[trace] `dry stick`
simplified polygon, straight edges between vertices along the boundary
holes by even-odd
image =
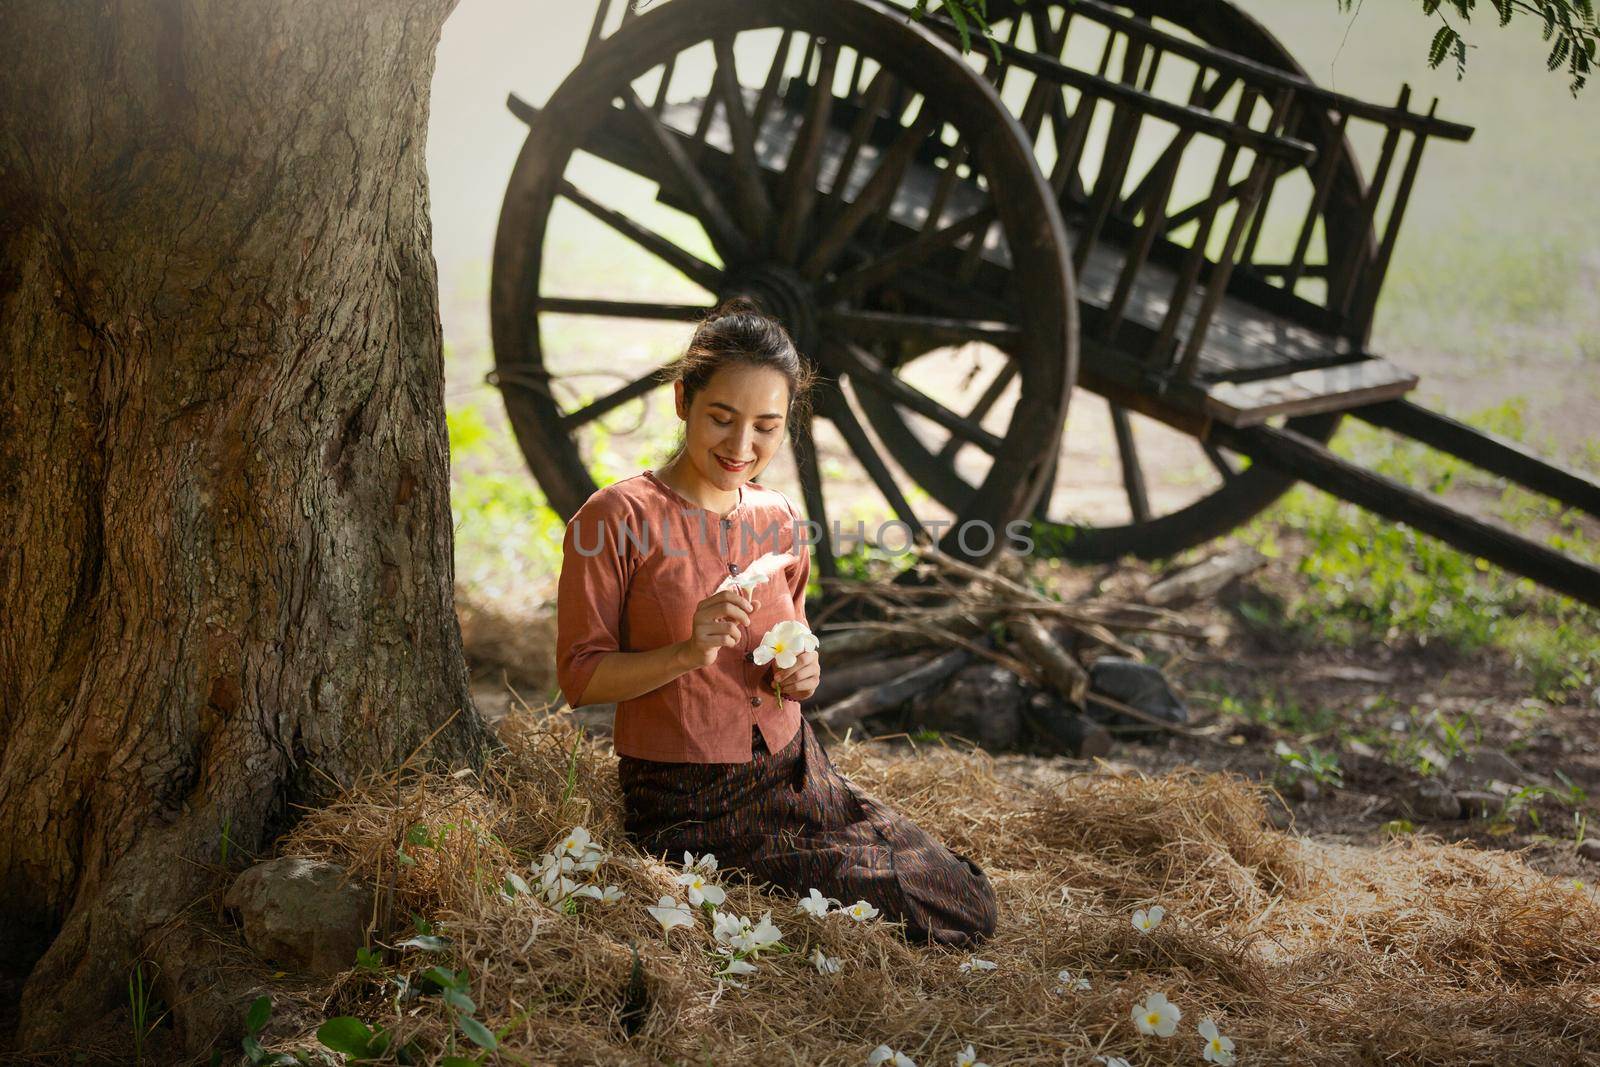
[[[1152,726],[1181,735],[1205,741],[1216,746],[1226,747],[1224,742],[1197,728],[1168,721],[1099,693],[1091,692],[1086,695],[1087,702],[1098,704]]]
[[[831,731],[854,724],[874,713],[894,706],[938,684],[969,663],[974,656],[966,649],[955,649],[941,656],[893,681],[862,690],[816,714],[812,722]]]
[[[983,643],[966,639],[947,631],[891,622],[865,622],[860,625],[864,628],[882,632],[924,638],[931,642],[951,645],[995,662],[1032,684],[1043,687],[1043,679],[1039,672],[1029,664]]]
[[[802,703],[816,707],[824,707],[863,688],[883,683],[924,664],[937,653],[931,650],[881,658],[873,657],[863,661],[848,663],[823,675],[817,692]]]
[[[1038,665],[1046,678],[1073,706],[1082,707],[1089,687],[1089,676],[1082,666],[1068,654],[1037,620],[1017,613],[1007,618],[1006,623],[1011,633]]]

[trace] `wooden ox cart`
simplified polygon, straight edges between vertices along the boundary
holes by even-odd
[[[888,0],[660,0],[641,14],[601,0],[584,56],[542,110],[510,98],[530,132],[508,184],[493,259],[492,318],[496,371],[518,442],[554,508],[568,518],[594,489],[588,454],[610,415],[661,388],[664,367],[643,368],[600,396],[565,387],[556,316],[693,321],[721,296],[750,292],[781,319],[824,376],[815,403],[901,520],[922,529],[908,497],[915,485],[962,522],[1030,519],[1038,551],[1083,560],[1167,556],[1236,528],[1302,480],[1591,604],[1600,604],[1600,570],[1340,458],[1326,444],[1346,414],[1431,446],[1570,506],[1600,515],[1600,484],[1404,399],[1418,378],[1368,349],[1373,313],[1427,141],[1468,139],[1472,129],[1411,108],[1409,87],[1389,106],[1319,88],[1262,25],[1223,0],[989,0],[996,41],[959,51],[960,28],[940,15],[915,21]],[[597,218],[707,295],[682,303],[561,295],[545,237],[557,202]],[[1098,424],[1119,460],[1125,518],[1074,518],[1066,421],[1074,388],[1103,397]],[[648,182],[655,199],[694,218],[710,243],[674,238],[585,186],[579,155]],[[1135,437],[1132,412],[1176,432],[1205,474],[1174,494]],[[793,426],[797,467],[808,516],[828,526],[823,482],[809,424]],[[955,558],[974,558],[952,525],[938,546]],[[1377,146],[1370,176],[1358,167],[1352,139]],[[820,544],[818,571],[836,573],[829,545]]]

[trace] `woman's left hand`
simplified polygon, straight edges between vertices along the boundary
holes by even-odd
[[[808,650],[798,654],[794,665],[786,670],[777,668],[774,664],[771,682],[775,688],[781,686],[783,697],[804,700],[814,693],[820,682],[820,664],[818,652]]]

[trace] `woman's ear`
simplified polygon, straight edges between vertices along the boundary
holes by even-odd
[[[674,392],[675,408],[677,415],[680,420],[687,421],[688,417],[688,408],[684,398],[684,387],[681,379],[674,382]]]

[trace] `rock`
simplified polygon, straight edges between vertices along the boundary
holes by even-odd
[[[1161,672],[1153,666],[1120,656],[1101,656],[1090,665],[1090,712],[1098,719],[1112,725],[1129,727],[1127,733],[1154,732],[1158,729],[1093,701],[1094,694],[1101,694],[1167,722],[1183,723],[1188,721],[1187,709],[1170,687]]]
[[[1464,818],[1489,818],[1495,816],[1502,808],[1503,798],[1492,792],[1481,790],[1458,790],[1455,795],[1462,808]]]
[[[1448,772],[1451,778],[1459,782],[1486,785],[1493,781],[1500,781],[1513,785],[1526,785],[1533,781],[1533,777],[1502,750],[1491,748],[1480,748],[1464,757],[1458,757],[1450,763]]]
[[[1012,672],[996,664],[985,661],[967,666],[957,672],[942,686],[918,696],[911,701],[905,718],[906,728],[924,727],[969,738],[988,751],[1014,749],[1020,744],[1023,727],[1022,705],[1025,699],[1024,683]]]
[[[1577,848],[1578,855],[1583,859],[1593,862],[1600,862],[1600,838],[1587,838],[1580,843]]]
[[[365,945],[365,929],[372,902],[372,889],[356,883],[338,885],[345,872],[338,864],[287,855],[255,865],[239,875],[225,896],[225,906],[239,912],[245,940],[258,954],[281,965],[327,978],[354,966],[357,949]]]
[[[1298,777],[1290,784],[1287,791],[1292,798],[1300,802],[1309,802],[1317,799],[1320,795],[1320,787],[1314,779],[1306,777]]]
[[[1112,737],[1104,727],[1085,716],[1052,692],[1036,692],[1024,702],[1021,710],[1024,719],[1038,743],[1049,750],[1078,758],[1089,759],[1109,754],[1112,747]]]
[[[1462,806],[1455,793],[1444,783],[1436,779],[1428,778],[1417,782],[1409,789],[1403,799],[1411,815],[1418,818],[1434,820],[1454,820],[1462,817]]]

